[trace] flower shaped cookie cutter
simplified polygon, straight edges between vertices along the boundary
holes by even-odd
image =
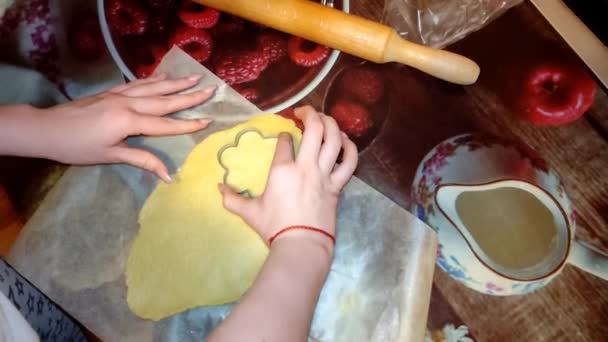
[[[277,135],[264,135],[262,132],[255,128],[248,128],[239,132],[236,136],[234,142],[228,144],[219,149],[217,156],[218,161],[221,167],[224,169],[223,184],[235,187],[234,184],[229,184],[230,167],[223,158],[224,157],[224,153],[232,149],[238,149],[242,139],[243,138],[252,134],[253,134],[264,140],[272,140],[277,141],[278,137]],[[254,197],[250,189],[239,189],[237,186],[237,190],[241,195],[249,197]],[[274,156],[274,150],[273,153]]]

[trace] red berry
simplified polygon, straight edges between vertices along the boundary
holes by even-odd
[[[279,112],[278,115],[279,115],[287,119],[294,121],[294,122],[299,129],[303,131],[304,127],[303,123],[300,119],[295,116],[294,109],[293,107],[289,107]]]
[[[173,16],[168,16],[165,12],[158,10],[160,11],[152,11],[149,15],[149,22],[147,32],[165,34],[171,32],[176,25],[177,21]]]
[[[149,51],[146,53],[148,54],[147,59],[144,63],[139,65],[136,70],[136,76],[139,78],[146,78],[152,75],[168,50],[163,46],[155,44],[148,47]]]
[[[283,35],[277,32],[273,31],[267,31],[260,34],[257,39],[257,49],[262,52],[269,61],[269,63],[274,63],[278,61],[287,55],[287,45],[286,40]]]
[[[344,92],[353,96],[359,101],[367,105],[371,105],[379,101],[384,92],[384,85],[382,75],[370,68],[362,67],[364,68],[356,68],[347,71],[342,78],[341,83],[341,90]]]
[[[235,85],[235,90],[239,92],[239,94],[249,101],[250,102],[255,103],[259,100],[260,96],[259,90],[252,86],[239,85]]]
[[[221,19],[219,23],[212,28],[211,32],[215,37],[219,37],[228,38],[239,34],[243,31],[245,26],[245,22],[240,17],[230,16],[225,19]]]
[[[335,119],[339,126],[345,133],[351,137],[358,138],[364,135],[369,130],[372,125],[371,115],[365,107],[359,103],[347,100],[338,100],[332,107],[330,110],[330,115]]]
[[[199,62],[205,62],[210,56],[213,49],[213,41],[211,35],[205,31],[186,26],[180,26],[174,31],[169,40],[169,46],[176,45],[187,53]]]
[[[144,8],[139,3],[134,0],[108,0],[106,3],[106,13],[109,27],[115,32],[121,35],[139,35],[145,33],[148,21],[148,14]]]
[[[183,23],[191,27],[201,29],[207,29],[213,27],[218,23],[220,16],[220,12],[213,8],[204,6],[190,0],[186,0],[180,7],[178,14],[179,17]]]
[[[289,39],[287,48],[288,54],[292,61],[299,66],[310,67],[318,64],[327,58],[330,52],[329,48],[306,40],[299,37],[293,36]]]
[[[161,9],[175,9],[177,6],[177,0],[147,0],[147,4],[148,3],[150,7]]]
[[[217,76],[224,80],[227,84],[232,85],[244,83],[256,80],[267,67],[268,65],[268,61],[261,52],[256,51],[232,50],[229,49],[217,54],[214,59],[215,72]]]
[[[97,16],[91,13],[78,16],[74,22],[69,26],[68,33],[68,44],[72,54],[82,61],[90,61],[95,60],[104,55],[106,51],[106,46],[102,35]]]

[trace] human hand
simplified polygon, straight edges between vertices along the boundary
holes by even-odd
[[[202,76],[198,75],[168,81],[164,75],[154,77],[135,81],[115,87],[102,93],[40,111],[36,118],[35,124],[40,130],[41,136],[37,138],[44,142],[40,156],[70,164],[90,164],[125,163],[151,171],[167,182],[171,181],[167,168],[157,156],[146,150],[129,147],[125,142],[126,137],[139,135],[156,136],[175,135],[193,132],[207,127],[210,121],[206,119],[188,120],[180,120],[163,117],[168,114],[186,109],[198,105],[212,96],[215,88],[211,87],[187,94],[174,95],[197,84]]]
[[[355,144],[343,133],[339,129],[334,119],[329,116],[317,113],[311,106],[295,109],[295,115],[304,122],[305,128],[298,156],[294,159],[291,135],[283,133],[279,136],[275,154],[265,191],[260,197],[252,199],[241,196],[224,184],[220,186],[226,209],[238,215],[259,233],[266,242],[275,234],[282,229],[290,226],[301,225],[314,227],[335,235],[336,213],[339,194],[352,175],[357,165],[358,153]],[[304,230],[290,230],[278,236],[276,240],[287,239],[313,238],[333,252],[331,241],[317,233]],[[336,164],[340,150],[344,150],[341,164]]]

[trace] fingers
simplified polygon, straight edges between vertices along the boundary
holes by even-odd
[[[317,163],[320,149],[322,143],[324,127],[319,114],[310,106],[303,107],[297,108],[294,111],[295,116],[303,121],[305,128],[297,160],[300,163]]]
[[[161,116],[187,109],[193,107],[202,103],[212,96],[215,91],[215,86],[185,94],[164,96],[140,97],[128,98],[129,104],[133,110],[140,113]]]
[[[129,89],[143,84],[155,82],[166,79],[167,75],[163,73],[161,74],[160,74],[143,79],[139,79],[123,84],[114,87],[110,89],[109,88],[109,92],[116,93],[121,93]]]
[[[336,186],[337,190],[341,190],[344,186],[351,178],[357,166],[358,160],[358,153],[356,145],[343,133],[341,133],[342,141],[342,146],[344,151],[342,161],[335,169],[331,176],[332,180],[332,183]]]
[[[276,166],[276,165],[292,163],[294,160],[294,155],[292,138],[290,134],[286,133],[281,133],[278,138],[275,153],[272,164],[272,166]]]
[[[336,163],[336,161],[342,148],[342,138],[340,130],[336,122],[331,116],[321,115],[321,119],[324,126],[324,132],[323,145],[322,145],[319,157],[319,167],[324,174],[329,175],[332,171]]]
[[[224,184],[219,184],[218,186],[219,190],[223,197],[223,204],[224,208],[243,219],[248,224],[253,227],[258,226],[254,223],[256,214],[260,212],[258,200],[244,197],[237,193],[232,189]]]
[[[165,165],[159,158],[150,152],[142,149],[133,148],[123,145],[117,146],[111,151],[114,160],[118,162],[133,165],[133,166],[147,170],[155,174],[164,181],[168,183],[171,182],[171,178]]]
[[[159,96],[173,94],[190,88],[197,84],[204,75],[192,75],[192,76],[171,80],[158,80],[137,85],[122,91],[123,95],[135,97],[154,96]]]
[[[128,135],[137,135],[158,136],[177,135],[195,132],[207,127],[212,120],[206,119],[184,120],[142,115],[134,115],[134,118],[129,122],[130,127],[127,130]]]

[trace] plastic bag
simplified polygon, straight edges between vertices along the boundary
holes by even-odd
[[[482,28],[510,8],[522,2],[522,0],[385,0],[384,22],[395,29],[403,37],[414,42],[434,47],[441,48],[460,40],[470,33]]]

